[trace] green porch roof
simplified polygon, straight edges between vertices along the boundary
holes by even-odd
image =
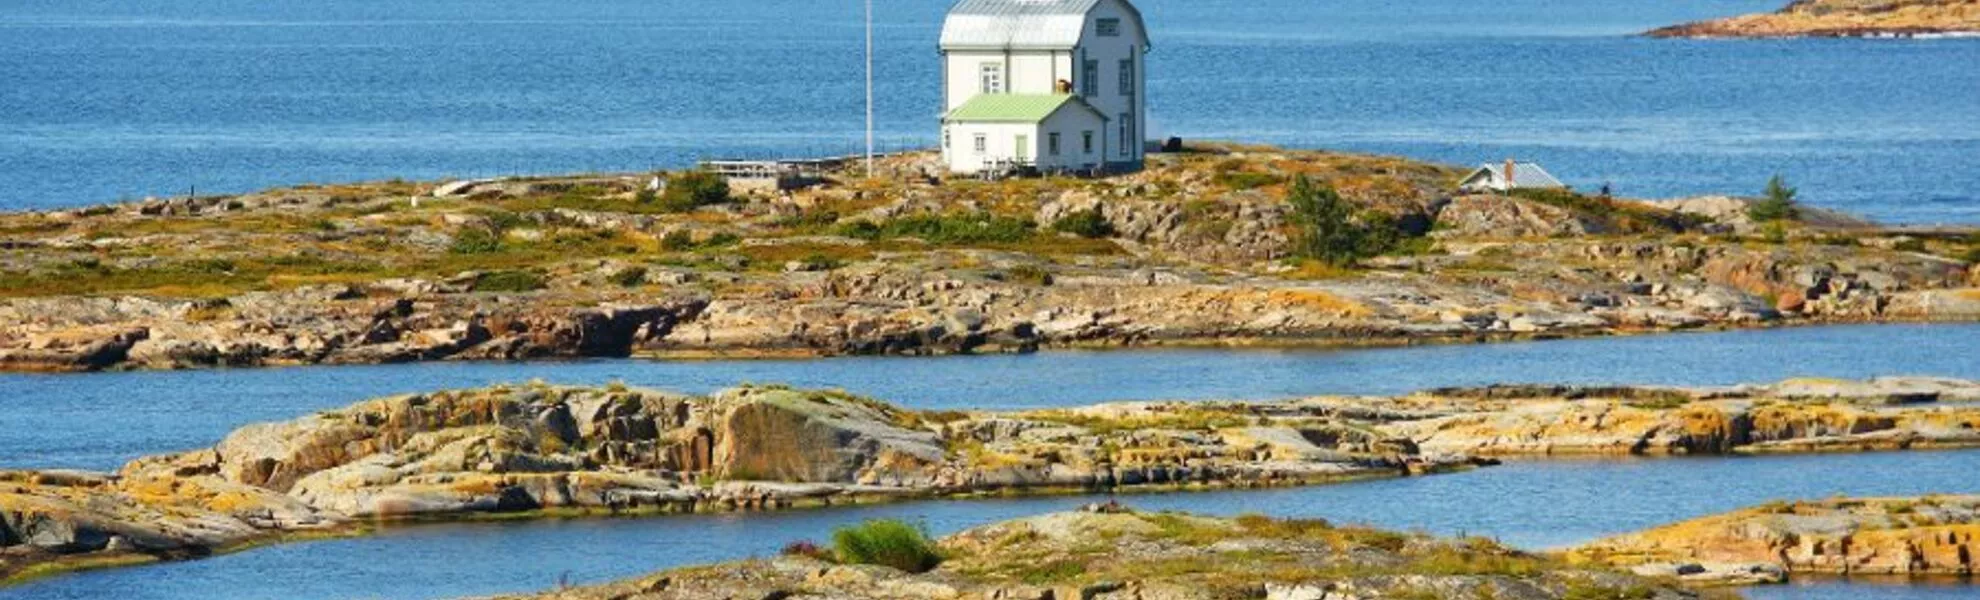
[[[1077,97],[1069,94],[981,94],[972,98],[945,116],[946,121],[1037,123],[1048,117],[1067,104],[1077,101]]]

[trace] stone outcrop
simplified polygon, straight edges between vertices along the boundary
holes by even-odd
[[[1240,420],[1241,406],[1151,419],[1095,413],[937,413],[913,411],[841,393],[747,386],[703,397],[616,388],[598,389],[525,385],[389,397],[287,421],[242,427],[210,449],[138,459],[114,474],[19,471],[0,474],[0,579],[31,567],[107,557],[188,558],[290,532],[342,532],[353,524],[375,520],[553,509],[588,511],[681,511],[779,507],[1030,489],[1102,490],[1164,487],[1289,485],[1427,472],[1471,466],[1463,455],[1423,454],[1405,442],[1325,435],[1343,424],[1298,412]]]
[[[1795,574],[1886,575],[1973,575],[1980,544],[1975,535],[1980,532],[1980,496],[1928,496],[1917,498],[1826,499],[1818,501],[1778,502],[1597,541],[1571,550],[1570,555],[1582,561],[1629,567],[1649,575],[1678,575],[1694,581],[1777,581]]]
[[[1866,381],[1794,380],[1777,384],[1696,389],[1556,386],[1514,386],[1437,390],[1398,397],[1321,397],[1274,401],[1132,402],[1017,412],[916,411],[842,393],[754,385],[701,396],[618,388],[571,388],[532,384],[381,398],[284,422],[243,426],[209,449],[136,459],[114,474],[55,471],[0,472],[0,578],[32,567],[111,557],[193,557],[278,535],[342,531],[366,521],[541,510],[660,512],[775,508],[996,492],[1079,491],[1299,485],[1438,472],[1494,462],[1473,456],[1573,454],[1688,454],[1980,447],[1980,383],[1946,379],[1892,378]]]
[[[1454,169],[1396,158],[1210,144],[1154,157],[1142,172],[1088,180],[1046,178],[983,185],[910,176],[928,156],[890,156],[881,169],[900,176],[871,188],[846,181],[675,213],[656,212],[639,199],[646,175],[519,178],[432,185],[397,182],[283,189],[239,196],[158,201],[59,212],[0,215],[0,278],[0,370],[69,371],[614,356],[791,356],[1021,352],[1057,347],[1152,345],[1323,345],[1474,341],[1794,323],[1980,319],[1980,275],[1971,230],[1885,230],[1806,207],[1800,220],[1756,243],[1744,199],[1700,199],[1660,205],[1559,193],[1529,197],[1451,196]],[[1298,230],[1286,189],[1295,176],[1325,183],[1353,206],[1358,223],[1395,240],[1391,253],[1345,268],[1290,260]],[[1057,227],[1074,215],[1082,227]]]
[[[1805,37],[1911,37],[1954,34],[1980,34],[1980,3],[1972,0],[1796,0],[1776,13],[1746,15],[1684,24],[1652,30],[1648,35],[1658,37],[1750,38]]]
[[[1426,393],[1382,405],[1385,410],[1408,411],[1411,418],[1391,420],[1380,428],[1389,435],[1408,438],[1426,451],[1461,452],[1485,455],[1559,454],[1708,454],[1980,447],[1980,410],[1970,403],[1980,395],[1980,383],[1926,378],[1887,378],[1869,381],[1793,380],[1774,385],[1708,389],[1600,388],[1514,386]],[[1377,406],[1349,402],[1358,410],[1375,410]]]
[[[1490,195],[1466,195],[1455,198],[1437,214],[1438,231],[1433,234],[1440,237],[1509,238],[1572,236],[1612,233],[1616,231],[1613,226],[1590,216],[1578,214],[1570,210],[1521,198]]]
[[[0,369],[35,371],[68,371],[113,368],[168,368],[346,363],[384,363],[450,359],[506,359],[627,356],[643,345],[667,336],[678,322],[694,318],[708,300],[694,295],[648,299],[643,303],[577,307],[468,294],[429,294],[399,298],[393,289],[336,284],[301,288],[279,293],[256,292],[217,300],[181,301],[142,299],[65,299],[0,301],[0,313],[17,325],[0,329]]]
[[[1699,593],[1662,582],[1599,567],[1577,566],[1513,550],[1483,539],[1443,539],[1353,527],[1336,527],[1323,521],[1277,521],[1256,516],[1229,520],[1170,513],[1138,513],[1110,504],[998,523],[961,532],[938,541],[944,560],[930,572],[908,573],[891,567],[838,563],[829,552],[793,553],[774,558],[675,569],[616,583],[554,591],[528,597],[565,600],[825,598],[855,600],[1035,600],[1061,598],[1101,600],[1179,600],[1238,597],[1277,600],[1365,600],[1418,597],[1525,600],[1622,597],[1661,600],[1697,599]]]

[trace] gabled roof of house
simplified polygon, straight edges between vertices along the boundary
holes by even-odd
[[[1567,186],[1549,173],[1536,163],[1528,162],[1514,162],[1514,176],[1516,180],[1512,182],[1511,188],[1562,188]],[[1494,179],[1503,180],[1503,164],[1485,164],[1464,178],[1462,182],[1469,183],[1483,174],[1491,174]]]
[[[944,120],[950,122],[1040,123],[1065,107],[1076,106],[1105,118],[1098,110],[1093,108],[1076,95],[1066,94],[979,94],[945,115]]]
[[[1070,49],[1078,44],[1084,31],[1086,15],[1103,0],[961,0],[948,12],[942,31],[940,45],[943,49],[973,48]],[[1137,28],[1142,27],[1140,13],[1131,3],[1123,1]]]

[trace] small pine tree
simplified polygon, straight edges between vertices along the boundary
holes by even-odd
[[[1351,265],[1360,258],[1364,232],[1351,221],[1353,208],[1330,187],[1315,184],[1303,176],[1295,179],[1289,191],[1288,200],[1293,210],[1292,220],[1298,231],[1294,243],[1294,256],[1319,260],[1337,266]]]
[[[1798,217],[1798,207],[1796,203],[1797,189],[1787,186],[1782,175],[1776,174],[1769,181],[1764,191],[1764,198],[1749,206],[1747,215],[1753,220],[1759,222],[1768,222],[1790,220]]]

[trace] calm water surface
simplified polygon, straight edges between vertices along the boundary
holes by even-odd
[[[111,469],[136,456],[207,446],[242,424],[286,419],[383,395],[543,379],[552,383],[597,384],[618,380],[634,385],[701,393],[746,382],[777,382],[809,387],[838,387],[918,408],[1032,408],[1139,399],[1262,399],[1327,393],[1398,394],[1433,387],[1517,382],[1706,385],[1771,382],[1801,376],[1858,378],[1906,374],[1980,378],[1980,324],[1821,327],[1514,343],[1323,351],[1181,350],[1040,353],[1035,355],[926,358],[868,357],[810,360],[673,362],[630,360],[533,363],[460,363],[57,375],[0,375],[0,466]]]
[[[0,10],[0,209],[66,206],[188,191],[243,191],[289,183],[679,166],[708,155],[761,156],[850,152],[863,124],[858,2],[755,0],[748,2],[479,0],[262,2],[251,0],[7,0]],[[1468,165],[1515,156],[1537,160],[1584,190],[1612,181],[1619,193],[1649,197],[1756,190],[1775,171],[1801,186],[1805,200],[1900,222],[1980,223],[1980,65],[1980,40],[1651,41],[1630,35],[1663,24],[1776,8],[1781,0],[1664,0],[1324,2],[1285,0],[1141,0],[1156,42],[1150,70],[1151,133],[1381,152]],[[935,42],[946,1],[878,0],[879,135],[890,147],[930,145],[938,106]]]
[[[1076,507],[1092,497],[925,502],[742,515],[700,515],[405,527],[364,538],[283,545],[199,561],[77,574],[0,592],[0,596],[30,598],[407,598],[455,596],[550,588],[563,578],[573,582],[604,581],[677,565],[768,555],[790,540],[826,538],[833,527],[868,518],[893,517],[921,521],[937,534],[1001,520]],[[1970,474],[1980,467],[1980,452],[1922,452],[1747,458],[1526,461],[1459,474],[1282,490],[1131,495],[1121,499],[1144,510],[1183,510],[1224,515],[1253,512],[1282,516],[1313,517],[1446,534],[1486,535],[1529,548],[1553,547],[1779,498],[1978,491]],[[1973,588],[1904,587],[1824,583],[1763,590],[1757,598],[1970,597]]]

